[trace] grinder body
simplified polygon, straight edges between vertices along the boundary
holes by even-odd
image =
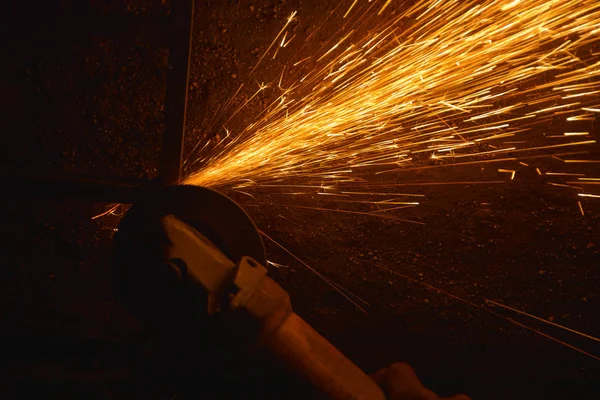
[[[265,251],[259,232],[245,212],[230,199],[209,189],[189,186],[176,186],[164,189],[145,204],[134,205],[124,218],[115,239],[116,288],[125,302],[147,325],[159,331],[183,330],[188,333],[232,316],[226,324],[226,336],[236,338],[235,332],[244,328],[243,340],[232,339],[232,346],[238,346],[242,343],[264,350],[287,366],[290,370],[307,380],[316,390],[331,399],[376,400],[385,398],[379,387],[362,371],[294,312],[287,292],[267,275]]]

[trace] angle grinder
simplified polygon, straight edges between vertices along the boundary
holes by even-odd
[[[306,380],[321,393],[332,399],[376,400],[385,398],[379,387],[361,370],[296,314],[292,309],[287,291],[267,276],[265,249],[260,234],[251,218],[233,201],[222,194],[206,188],[182,185],[158,189],[144,202],[132,206],[122,220],[114,240],[115,286],[118,295],[144,325],[157,332],[169,333],[181,342],[211,343],[210,358],[219,359],[226,343],[236,346],[250,346],[266,351]],[[209,331],[220,339],[218,347],[201,335]]]

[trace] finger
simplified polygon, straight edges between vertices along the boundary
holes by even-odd
[[[387,368],[383,368],[371,374],[370,375],[370,376],[376,383],[381,384],[384,380],[387,373]]]
[[[414,390],[418,390],[425,389],[412,367],[406,363],[395,363],[387,368],[386,373],[386,380],[387,380],[397,384],[392,386],[399,386],[399,385],[410,388]]]
[[[387,368],[384,380],[384,390],[392,398],[399,399],[439,400],[437,395],[423,386],[416,374],[410,365],[403,363],[396,363]]]
[[[396,362],[398,363],[394,363],[387,368],[392,373],[395,375],[399,375],[413,378],[417,378],[416,374],[413,369],[409,364],[401,362]]]

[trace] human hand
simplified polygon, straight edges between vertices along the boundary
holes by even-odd
[[[449,398],[440,398],[432,391],[424,387],[411,367],[405,363],[394,363],[388,367],[378,371],[370,376],[382,389],[385,393],[388,400],[470,400],[470,398],[464,395],[459,395]]]

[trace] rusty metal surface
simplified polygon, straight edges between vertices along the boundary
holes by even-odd
[[[143,43],[151,43],[158,46],[168,46],[169,50],[167,77],[167,91],[164,106],[165,127],[162,138],[162,146],[159,163],[159,177],[157,181],[138,179],[123,179],[117,176],[102,177],[96,176],[92,177],[67,174],[48,176],[35,172],[24,176],[20,172],[4,171],[3,181],[17,188],[9,193],[18,197],[22,195],[83,198],[100,201],[134,204],[144,197],[143,193],[147,188],[178,183],[180,176],[184,131],[186,116],[190,54],[191,50],[194,8],[194,0],[173,1],[173,7],[169,16],[161,17],[125,17],[98,15],[83,6],[64,10],[63,23],[72,25],[72,36],[91,37],[95,35],[112,38],[117,37],[120,42]]]

